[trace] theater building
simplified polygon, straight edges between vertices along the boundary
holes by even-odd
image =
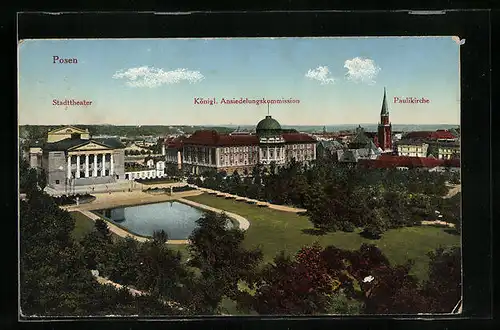
[[[91,138],[88,131],[76,127],[69,126],[53,130],[48,132],[47,141],[30,147],[30,163],[31,167],[44,169],[47,175],[47,185],[58,190],[67,190],[69,186],[79,186],[112,183],[119,179],[124,179],[124,146],[119,140],[112,138]]]
[[[309,162],[316,159],[316,140],[307,134],[298,132],[294,130],[284,130],[278,122],[270,116],[267,116],[257,124],[255,133],[245,133],[239,132],[227,134],[221,134],[214,130],[201,130],[197,131],[189,137],[168,142],[166,146],[166,162],[178,164],[184,171],[197,174],[207,170],[225,171],[230,174],[237,170],[239,174],[251,173],[255,165],[260,164],[267,166],[274,162],[277,166],[284,166],[293,159],[299,162]]]

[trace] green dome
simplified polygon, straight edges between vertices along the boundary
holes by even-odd
[[[256,129],[256,133],[269,131],[273,132],[277,132],[281,131],[281,127],[278,121],[277,121],[270,116],[266,116],[265,119],[261,120],[257,125]]]

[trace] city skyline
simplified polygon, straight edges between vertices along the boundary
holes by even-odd
[[[439,124],[460,125],[459,64],[459,47],[452,37],[373,38],[189,39],[97,40],[24,40],[19,47],[19,125],[46,125],[83,124],[192,126],[209,125],[254,125],[268,113],[267,104],[221,104],[222,99],[243,99],[292,100],[296,103],[270,104],[270,114],[283,125],[322,126],[370,124],[378,123],[384,88],[386,87],[392,124],[412,125]],[[91,100],[90,106],[70,106],[54,105],[53,100]],[[426,98],[430,103],[393,103],[395,97]],[[219,101],[216,105],[196,104],[196,98]],[[77,63],[59,64],[59,59],[76,59]]]

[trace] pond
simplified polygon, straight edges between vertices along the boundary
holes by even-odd
[[[173,201],[159,203],[135,206],[122,207],[96,211],[99,216],[104,216],[113,223],[135,234],[142,236],[152,236],[155,231],[163,230],[168,234],[168,238],[172,240],[182,240],[187,239],[193,230],[197,227],[196,220],[203,216],[204,212],[198,209],[182,203]]]

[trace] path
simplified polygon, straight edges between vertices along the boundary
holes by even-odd
[[[292,207],[288,206],[273,204],[267,202],[263,202],[258,200],[245,197],[222,192],[206,188],[196,186],[192,184],[188,184],[188,186],[195,188],[202,192],[213,193],[217,194],[218,196],[229,197],[233,197],[236,199],[254,202],[258,205],[265,205],[270,208],[286,212],[298,213],[308,211],[305,209]]]
[[[148,293],[143,291],[138,290],[119,284],[101,276],[99,276],[98,271],[93,270],[92,272],[91,270],[92,275],[96,278],[97,282],[102,285],[110,285],[118,289],[126,288],[133,296],[139,296],[148,295]],[[174,301],[170,301],[160,300],[163,304],[167,305],[172,308],[176,309],[180,311],[183,311],[184,309],[180,304]]]
[[[69,211],[78,210],[94,210],[118,207],[121,206],[135,205],[153,203],[174,200],[183,197],[200,195],[202,193],[193,189],[192,191],[178,192],[173,194],[172,196],[168,194],[151,194],[140,191],[107,193],[97,193],[93,195],[97,198],[93,202],[77,205],[63,206],[62,208]]]
[[[448,187],[450,187],[450,188],[447,194],[442,198],[447,199],[452,197],[461,191],[461,185],[455,185],[449,184]]]
[[[448,199],[454,196],[461,191],[461,185],[448,184],[447,186],[450,188],[448,192],[444,197],[443,195],[443,199]],[[438,225],[447,226],[453,228],[455,227],[455,224],[439,220],[434,220],[432,221],[421,221],[422,226],[423,225]]]

